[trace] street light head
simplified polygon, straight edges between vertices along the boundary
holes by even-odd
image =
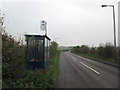
[[[107,7],[107,5],[101,5],[101,7]]]
[[[114,7],[114,5],[101,5],[101,7]]]

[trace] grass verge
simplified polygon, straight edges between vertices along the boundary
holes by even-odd
[[[50,61],[51,65],[51,70],[49,74],[52,79],[54,83],[54,88],[55,86],[58,74],[58,69],[59,59],[60,51],[59,51],[55,54],[57,55],[54,55],[51,59],[51,63]]]

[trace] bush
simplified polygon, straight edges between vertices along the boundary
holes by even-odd
[[[20,43],[14,40],[15,39],[11,37],[13,36],[7,34],[6,32],[3,32],[2,37],[2,67],[3,65],[2,70],[3,80],[6,79],[12,78],[10,79],[15,79],[25,76],[26,69],[25,60],[25,47],[24,45],[20,45]]]
[[[89,51],[89,47],[86,45],[82,45],[80,49],[80,52],[83,53],[88,53]]]
[[[79,53],[80,52],[79,48],[80,50],[80,46],[75,46],[77,47],[73,47],[72,52],[77,53]]]
[[[115,58],[116,52],[115,54],[116,50],[115,52],[115,47],[113,46],[111,45],[113,44],[107,43],[105,45],[105,51],[104,55],[105,53],[105,58]]]
[[[113,47],[111,43],[106,43],[105,46],[99,46],[97,49],[98,55],[105,58],[113,58],[114,60],[115,57],[115,53],[116,55],[115,50],[114,45]]]
[[[54,83],[52,79],[49,75],[45,75],[47,74],[43,71],[39,70],[34,70],[36,71],[29,71],[29,73],[23,78],[22,78],[15,80],[11,79],[7,79],[3,81],[3,88],[53,88],[54,87]]]
[[[99,47],[93,47],[91,48],[85,45],[80,46],[82,47],[77,46],[72,49],[72,52],[79,53],[77,54],[82,54],[90,56],[101,59],[110,60],[111,60],[115,61],[116,53],[115,48],[111,43],[107,43],[104,45],[105,44],[100,44]],[[118,54],[120,53],[119,47],[118,49]],[[118,57],[119,58],[120,55],[118,55]]]
[[[46,70],[37,70],[33,71],[31,70],[27,70],[26,58],[25,51],[26,51],[25,48],[26,46],[19,42],[15,41],[13,37],[12,36],[8,34],[4,31],[2,35],[2,57],[3,61],[2,68],[2,86],[4,88],[54,88],[55,86],[56,72],[57,72],[56,68],[57,67],[56,65],[58,57],[58,52],[57,48],[58,44],[56,42],[52,42],[50,48],[50,53],[52,58],[51,58],[52,60],[50,64],[54,67],[50,68],[52,70],[49,70],[49,75]],[[56,71],[54,71],[55,69]]]
[[[88,53],[89,51],[89,47],[86,45],[82,45],[81,47],[79,46],[73,47],[72,52],[81,53]]]
[[[100,57],[104,57],[104,52],[105,54],[104,50],[104,46],[100,45],[97,49],[96,53],[97,51],[97,55],[102,56]]]
[[[89,53],[96,54],[96,49],[97,48],[94,47],[90,48]]]

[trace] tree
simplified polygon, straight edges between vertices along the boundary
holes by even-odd
[[[116,55],[115,51],[115,47],[110,43],[106,43],[105,45],[101,45],[97,48],[97,52],[99,56],[106,58],[115,58],[115,53]]]
[[[97,55],[103,57],[104,55],[104,46],[100,44],[99,47],[98,46],[96,53],[97,51]]]
[[[83,53],[88,53],[89,51],[89,47],[86,45],[82,45],[80,48],[80,52]]]
[[[93,46],[90,50],[91,55],[92,54],[95,54],[96,52],[96,48],[94,47]]]
[[[115,48],[111,43],[106,43],[105,45],[104,52],[105,50],[104,54],[106,58],[115,58],[116,57],[116,53]]]
[[[71,51],[79,53],[80,52],[79,48],[80,50],[80,46],[76,46],[72,48],[74,49]]]

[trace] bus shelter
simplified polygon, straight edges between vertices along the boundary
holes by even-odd
[[[38,35],[26,34],[25,37],[26,37],[27,49],[27,58],[29,65],[30,68],[33,69],[40,68],[44,69],[47,68],[47,67],[49,63],[49,58],[50,60],[49,56],[49,52],[50,40],[51,40],[48,36],[44,35]]]

